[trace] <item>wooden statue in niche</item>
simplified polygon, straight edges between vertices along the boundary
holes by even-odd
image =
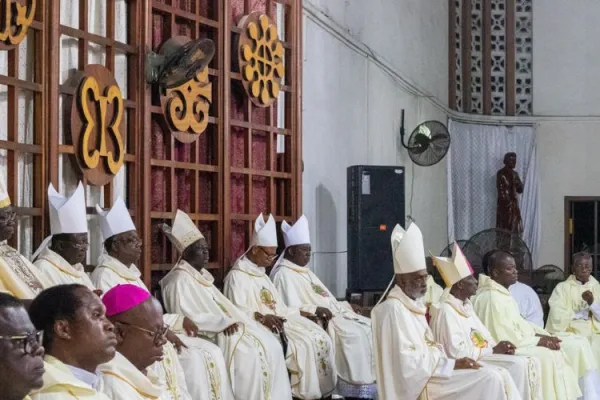
[[[238,60],[243,86],[254,105],[258,107],[268,107],[277,99],[281,88],[281,81],[285,74],[284,61],[284,47],[278,36],[278,31],[276,26],[267,15],[258,12],[254,12],[247,16],[243,17],[238,25],[242,29],[238,47]]]
[[[496,183],[498,195],[497,208],[496,227],[507,230],[515,234],[521,235],[523,232],[523,226],[518,199],[518,195],[523,193],[524,186],[518,174],[514,169],[516,165],[517,156],[514,152],[505,153],[504,160],[504,167],[497,172]]]
[[[16,47],[24,40],[33,21],[36,8],[36,0],[0,0],[0,50],[8,50]]]
[[[76,160],[79,168],[88,183],[97,186],[103,186],[110,182],[123,166],[125,153],[125,142],[122,134],[123,130],[124,102],[121,91],[112,73],[102,65],[87,65],[84,70],[73,99],[70,111],[70,132]]]

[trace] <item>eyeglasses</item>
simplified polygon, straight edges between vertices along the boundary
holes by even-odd
[[[114,321],[123,325],[129,326],[140,331],[145,332],[153,336],[153,340],[155,344],[159,343],[161,338],[165,337],[169,329],[169,325],[165,324],[164,323],[163,327],[156,331],[152,331],[138,326],[133,324],[122,321]]]
[[[0,336],[0,340],[4,340],[11,341],[15,347],[22,347],[25,354],[32,354],[38,347],[42,345],[43,337],[43,331],[35,331],[28,334],[9,336]]]
[[[68,246],[75,250],[87,250],[89,246],[89,244],[86,240],[86,242],[79,242],[65,241],[61,241],[59,242],[64,243]]]
[[[277,256],[277,254],[271,254],[266,251],[263,247],[258,247],[265,255],[269,260],[275,259]]]

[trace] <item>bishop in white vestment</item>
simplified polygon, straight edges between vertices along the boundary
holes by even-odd
[[[178,209],[172,227],[164,224],[163,229],[173,244],[181,255],[181,259],[161,282],[162,296],[166,307],[169,312],[185,316],[194,321],[201,330],[215,336],[228,364],[233,389],[236,400],[288,400],[292,398],[291,388],[282,347],[277,338],[263,326],[259,324],[232,304],[214,285],[214,278],[205,268],[209,260],[209,250],[207,241],[187,214]]]
[[[334,346],[338,376],[338,392],[345,397],[362,398],[373,398],[376,391],[375,380],[372,365],[372,339],[370,319],[357,314],[347,302],[339,302],[315,274],[307,267],[311,257],[311,250],[309,228],[307,219],[303,214],[293,226],[283,221],[281,227],[286,249],[271,273],[272,280],[287,306],[294,307],[319,317],[329,319],[328,331]]]
[[[38,295],[42,290],[51,286],[41,272],[25,257],[6,242],[14,235],[16,223],[16,214],[11,205],[11,201],[2,177],[0,175],[0,291],[8,293],[20,299],[29,301]]]
[[[473,271],[458,245],[454,242],[451,259],[443,257],[433,257],[434,262],[444,280],[446,287],[438,304],[434,304],[430,309],[431,320],[430,324],[436,341],[441,344],[449,357],[456,359],[467,357],[489,364],[505,368],[509,371],[521,395],[524,400],[543,400],[541,386],[541,367],[539,358],[515,355],[516,347],[511,343],[506,341],[497,343],[475,313],[469,298],[475,294],[477,289],[477,280],[473,275]]]
[[[50,183],[48,190],[48,196],[51,236],[44,241],[32,259],[35,265],[44,275],[51,285],[68,284],[76,283],[81,284],[92,290],[96,290],[82,265],[85,261],[88,247],[88,231],[85,196],[83,185],[80,182],[75,192],[68,198],[58,193]],[[51,242],[51,248],[47,246]]]
[[[110,211],[105,212],[97,205],[97,210],[100,215],[100,225],[105,243],[106,252],[100,256],[97,265],[91,276],[92,282],[95,287],[105,292],[120,284],[133,284],[149,291],[141,279],[141,273],[134,263],[138,260],[141,253],[141,242],[138,237],[135,227],[123,200],[119,198]],[[182,364],[189,391],[194,400],[234,400],[233,394],[222,352],[219,347],[201,338],[185,335],[189,332],[192,336],[198,333],[198,327],[192,321],[180,314],[164,314],[164,321],[177,336],[187,347],[182,349],[179,355],[179,360]],[[211,394],[212,381],[216,381],[219,391]]]
[[[113,324],[117,338],[117,352],[115,358],[108,363],[100,365],[99,369],[101,378],[99,389],[113,400],[141,400],[148,399],[171,400],[193,400],[190,395],[173,345],[166,340],[166,332],[168,328],[164,323],[162,305],[145,290],[135,285],[127,284],[115,287],[107,292],[103,298],[107,316]]]
[[[275,332],[284,334],[289,342],[287,346],[287,362],[291,375],[293,396],[300,399],[319,399],[328,395],[336,388],[337,374],[332,343],[326,332],[315,323],[302,316],[299,308],[287,307],[265,271],[265,267],[274,262],[277,240],[275,221],[271,214],[266,222],[260,214],[255,222],[254,233],[249,251],[237,260],[225,280],[224,294],[250,318],[255,319]]]
[[[451,359],[445,353],[442,346],[436,342],[425,318],[426,308],[422,299],[425,295],[427,276],[422,236],[418,227],[413,223],[406,232],[398,224],[392,234],[392,244],[396,282],[385,301],[375,307],[372,312],[373,338],[378,391],[380,400],[421,399],[479,399],[494,400],[520,398],[513,381],[498,369],[488,366],[481,367],[475,360],[469,358]]]

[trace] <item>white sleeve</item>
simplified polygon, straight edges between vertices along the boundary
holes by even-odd
[[[434,377],[448,378],[451,377],[455,366],[455,360],[443,357],[441,357],[438,365],[433,374]]]

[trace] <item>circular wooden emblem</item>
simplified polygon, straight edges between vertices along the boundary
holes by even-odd
[[[242,29],[238,47],[238,57],[243,86],[254,104],[259,107],[269,107],[277,98],[280,91],[281,80],[284,76],[284,47],[278,37],[278,31],[276,26],[266,14],[255,12],[243,17],[238,25]]]
[[[89,65],[84,68],[84,73],[73,98],[70,116],[70,128],[72,141],[78,166],[90,185],[103,186],[110,182],[123,165],[125,153],[125,144],[123,136],[123,125],[124,104],[121,91],[112,73],[102,65]]]
[[[28,30],[34,19],[36,4],[36,0],[0,0],[0,50],[8,50],[17,47],[24,39],[27,35]]]

